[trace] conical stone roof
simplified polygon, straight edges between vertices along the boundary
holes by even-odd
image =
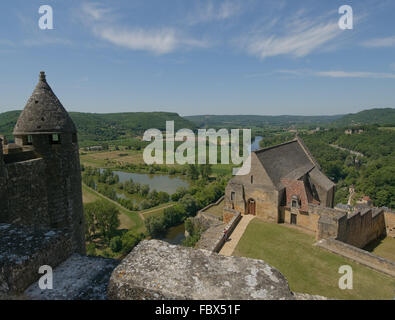
[[[40,72],[39,81],[34,90],[19,118],[14,129],[13,135],[63,133],[76,133],[77,131],[75,125],[65,109],[48,84],[44,72]]]

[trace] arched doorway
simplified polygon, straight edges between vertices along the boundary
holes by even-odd
[[[247,214],[256,215],[256,203],[254,199],[250,198],[247,203]]]

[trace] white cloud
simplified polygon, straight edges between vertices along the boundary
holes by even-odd
[[[395,36],[391,37],[381,38],[371,39],[366,41],[362,43],[363,46],[368,47],[395,47]]]
[[[83,3],[81,8],[83,13],[87,14],[87,18],[92,20],[99,21],[109,18],[113,13],[111,9],[103,7],[100,4],[96,3],[92,3],[86,2],[84,3]]]
[[[386,73],[364,72],[356,72],[336,71],[323,71],[314,73],[318,76],[336,78],[364,78],[383,79],[395,79],[395,74],[390,73]]]
[[[177,44],[177,41],[174,30],[168,29],[149,31],[140,29],[130,30],[121,30],[114,28],[99,28],[95,33],[100,37],[116,45],[133,50],[144,50],[153,52],[158,54],[162,54],[170,52],[174,50]]]
[[[209,43],[205,40],[196,39],[185,35],[173,27],[164,27],[149,29],[138,27],[127,27],[119,25],[116,21],[114,12],[112,10],[105,8],[93,3],[84,3],[81,8],[85,15],[82,17],[84,22],[92,31],[97,37],[118,46],[133,50],[147,51],[159,55],[169,53],[180,48],[197,47],[204,48],[209,46]]]
[[[368,72],[362,71],[353,71],[335,70],[321,71],[317,71],[302,69],[297,69],[293,70],[277,70],[276,73],[289,75],[301,77],[299,76],[314,76],[318,77],[341,78],[355,78],[376,79],[395,79],[395,74],[393,73]]]
[[[310,14],[307,18],[302,17],[308,15],[304,12],[298,12],[293,17],[285,19],[273,19],[266,23],[261,29],[263,31],[255,30],[238,43],[250,53],[264,59],[270,57],[281,55],[288,55],[296,57],[303,57],[321,48],[339,35],[342,31],[338,26],[336,18],[326,19],[323,17],[312,18]],[[285,23],[284,21],[290,21]]]
[[[190,14],[187,17],[188,24],[192,25],[202,23],[225,20],[240,14],[242,10],[242,8],[238,1],[232,1],[228,0],[218,4],[218,1],[207,1],[204,6],[200,5]]]

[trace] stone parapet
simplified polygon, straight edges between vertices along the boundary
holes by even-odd
[[[187,299],[218,300],[238,299],[243,300],[293,300],[295,296],[291,293],[286,279],[280,272],[263,261],[247,258],[222,256],[212,252],[172,245],[158,240],[143,241],[137,246],[132,251],[113,272],[108,287],[108,298],[115,300],[136,300],[145,299],[156,300],[160,299],[171,300]]]

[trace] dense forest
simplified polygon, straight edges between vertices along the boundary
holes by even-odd
[[[262,128],[269,127],[280,127],[284,128],[291,127],[313,129],[318,126],[323,127],[336,127],[338,128],[352,125],[371,124],[389,125],[395,123],[395,109],[387,108],[381,109],[374,109],[362,111],[354,114],[326,116],[304,116],[286,115],[274,116],[252,115],[206,115],[188,116],[184,118],[191,121],[200,127],[248,127],[258,127]]]
[[[177,113],[163,112],[148,112],[100,114],[88,113],[71,112],[69,113],[77,128],[79,137],[79,141],[83,144],[87,141],[109,141],[141,135],[148,129],[152,128],[156,128],[160,130],[165,130],[166,126],[166,121],[174,121],[176,130],[184,128],[196,129],[195,124],[181,117]],[[21,111],[11,111],[0,114],[0,134],[6,135],[8,139],[12,139],[12,131]]]
[[[335,203],[347,203],[349,194],[348,189],[350,185],[355,185],[356,193],[356,197],[352,200],[356,200],[364,195],[368,195],[373,201],[375,206],[383,206],[395,208],[395,130],[392,128],[373,126],[359,126],[360,133],[346,134],[344,129],[337,129],[321,130],[312,134],[307,132],[300,134],[306,144],[314,156],[321,166],[324,173],[337,184],[337,189],[335,197]],[[266,147],[290,140],[291,136],[288,132],[267,137],[261,141],[261,147]],[[351,151],[360,152],[362,155],[349,152]],[[345,150],[339,149],[338,147],[344,148]]]

